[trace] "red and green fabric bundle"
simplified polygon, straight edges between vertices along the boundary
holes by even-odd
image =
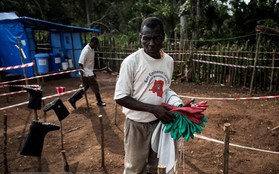
[[[166,124],[164,125],[166,126],[164,132],[167,133],[169,132],[171,136],[174,140],[177,140],[182,137],[187,141],[188,141],[190,137],[194,140],[194,135],[195,133],[200,134],[205,126],[205,122],[207,122],[207,117],[202,113],[208,108],[207,101],[202,101],[198,103],[197,103],[193,100],[191,100],[183,106],[181,107],[176,107],[165,103],[161,104],[168,109],[169,109],[169,112],[173,113],[176,118],[174,122]]]

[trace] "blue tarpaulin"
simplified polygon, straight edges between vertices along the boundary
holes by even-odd
[[[61,53],[69,58],[73,59],[74,65],[78,64],[77,63],[80,52],[83,47],[82,43],[81,32],[94,32],[99,34],[100,30],[92,28],[85,28],[76,26],[72,26],[55,23],[43,20],[26,17],[19,17],[13,12],[8,12],[6,13],[0,13],[0,45],[1,43],[0,52],[0,67],[5,67],[18,65],[22,64],[19,50],[17,47],[20,40],[21,47],[26,57],[27,58],[23,59],[24,63],[34,62],[34,56],[36,53],[36,48],[33,33],[34,30],[46,30],[50,32],[51,37],[51,47],[52,51]],[[33,66],[26,69],[27,77],[34,76]],[[16,69],[8,71],[11,73],[23,75],[23,69]]]

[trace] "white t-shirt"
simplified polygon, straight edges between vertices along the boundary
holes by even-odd
[[[173,62],[173,58],[165,53],[161,54],[163,55],[161,59],[155,59],[146,54],[143,49],[139,49],[139,50],[133,53],[124,59],[121,65],[119,77],[117,81],[115,90],[114,99],[120,99],[126,96],[130,96],[135,99],[142,102],[156,105],[160,105],[164,101],[164,97],[166,90],[170,88],[171,83],[174,63]],[[148,112],[138,111],[133,110],[123,107],[123,113],[129,118],[137,122],[149,122],[153,121],[157,119],[153,114]]]
[[[84,73],[82,74],[86,77],[95,75],[93,73],[94,67],[94,63],[95,53],[94,49],[92,49],[89,45],[88,43],[82,50],[79,58],[79,62],[78,63],[83,65],[84,69]]]

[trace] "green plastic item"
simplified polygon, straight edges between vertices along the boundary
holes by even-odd
[[[201,124],[197,124],[193,122],[182,114],[178,113],[174,113],[174,115],[176,118],[174,122],[172,123],[165,124],[166,127],[165,128],[164,132],[166,133],[170,133],[171,137],[175,140],[177,140],[180,138],[184,138],[185,141],[189,141],[190,138],[194,139],[194,135],[195,133],[200,134],[205,126],[205,124],[203,123],[207,122],[207,117],[205,116],[204,115],[201,119],[202,123]]]

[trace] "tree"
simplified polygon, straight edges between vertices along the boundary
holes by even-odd
[[[0,11],[4,12],[14,11],[20,16],[25,16],[42,19],[63,24],[98,28],[107,33],[123,35],[130,41],[138,40],[137,35],[141,21],[148,16],[156,16],[162,19],[165,24],[166,36],[172,39],[179,35],[182,40],[200,40],[216,38],[239,36],[247,34],[255,33],[255,27],[259,24],[275,28],[279,28],[279,4],[278,0],[251,0],[248,5],[242,0],[128,0],[63,0],[59,1],[55,0],[0,0]]]
[[[188,29],[187,21],[186,8],[185,6],[188,4],[186,2],[184,3],[180,6],[179,17],[180,15],[180,42],[182,43],[186,40],[188,40],[188,32],[187,27]]]

